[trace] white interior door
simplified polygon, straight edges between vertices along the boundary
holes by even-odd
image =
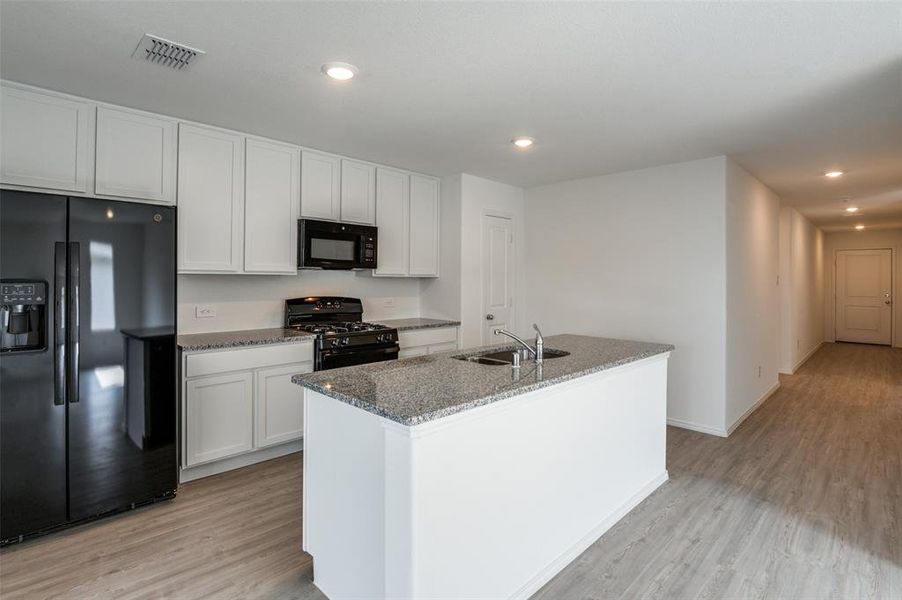
[[[836,253],[836,340],[840,341],[890,345],[892,332],[892,251],[888,249],[874,250],[841,250]]]
[[[483,335],[483,344],[499,343],[504,340],[494,335],[494,330],[499,328],[513,330],[512,316],[513,274],[513,228],[511,219],[495,216],[485,215],[483,219],[482,232],[483,309],[484,320]]]

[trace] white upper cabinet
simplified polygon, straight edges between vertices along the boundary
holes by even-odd
[[[95,178],[95,192],[99,195],[137,199],[166,204],[175,204],[176,140],[176,121],[125,110],[114,109],[101,106],[97,110]]]
[[[437,179],[418,175],[410,175],[410,223],[409,274],[413,276],[438,276],[439,248],[439,183]],[[379,242],[381,247],[382,239],[380,231]]]
[[[375,221],[375,186],[375,166],[351,160],[343,159],[341,163],[341,206],[340,215],[341,221],[346,222],[373,225]]]
[[[300,149],[294,146],[252,138],[246,140],[244,236],[244,272],[297,274],[297,224],[300,202]]]
[[[244,136],[221,130],[194,125],[180,124],[178,158],[178,267],[180,271],[207,272],[240,272],[243,244],[244,164]]]
[[[341,215],[340,206],[341,201],[340,174],[341,161],[339,157],[307,151],[302,151],[301,179],[301,217],[338,221]]]
[[[93,172],[93,130],[95,108],[93,104],[3,85],[2,90],[2,109],[0,113],[2,136],[0,155],[0,183],[56,191],[87,193],[91,191],[91,180]]]
[[[376,171],[376,225],[378,229],[377,266],[375,275],[404,276],[408,275],[409,257],[409,232],[410,174],[379,167]]]

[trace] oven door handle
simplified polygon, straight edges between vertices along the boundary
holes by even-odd
[[[398,344],[393,346],[384,348],[360,347],[353,349],[324,349],[320,352],[322,357],[335,356],[354,356],[362,354],[396,354],[399,352],[399,348]]]

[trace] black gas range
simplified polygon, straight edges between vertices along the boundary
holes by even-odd
[[[314,371],[397,359],[399,350],[397,330],[383,325],[362,322],[363,307],[360,299],[354,298],[327,296],[316,296],[285,300],[285,327],[314,334]]]

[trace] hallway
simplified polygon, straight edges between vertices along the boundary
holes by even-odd
[[[902,598],[902,349],[841,343],[824,345],[795,375],[782,377],[783,386],[726,439],[674,428],[668,428],[668,466],[671,479],[534,596],[541,599],[581,598]]]

